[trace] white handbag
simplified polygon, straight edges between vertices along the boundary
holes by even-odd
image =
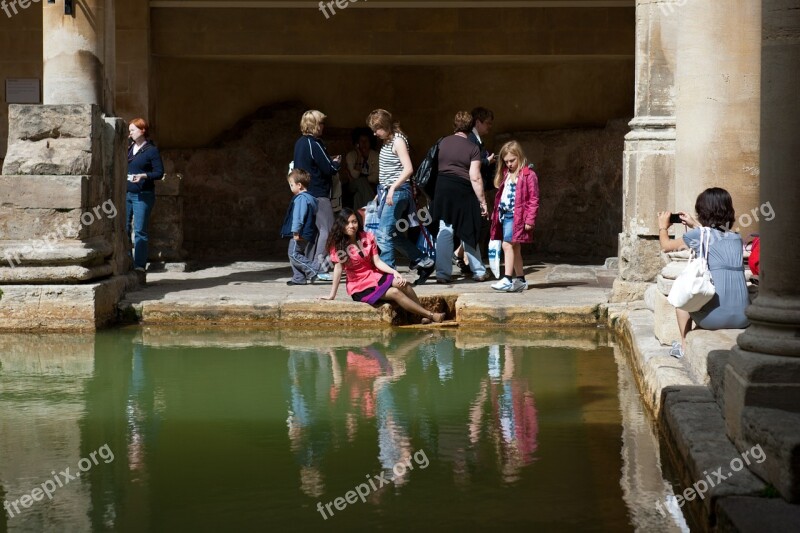
[[[700,256],[698,257],[694,254],[683,271],[674,282],[668,296],[669,303],[679,309],[689,312],[694,312],[699,310],[714,297],[715,290],[708,266],[708,254],[711,232],[709,228],[701,227],[700,244]]]
[[[496,279],[500,279],[501,275],[500,270],[500,262],[502,255],[502,241],[498,240],[490,240],[488,248],[488,256],[490,268]]]

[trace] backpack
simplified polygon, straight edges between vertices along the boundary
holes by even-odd
[[[438,172],[438,161],[439,145],[443,138],[442,137],[429,149],[425,157],[419,166],[413,177],[414,183],[432,197],[435,190],[435,185]]]
[[[754,276],[758,276],[760,272],[760,238],[757,234],[753,239],[750,244],[751,245],[750,254],[748,261],[748,265],[751,271]]]

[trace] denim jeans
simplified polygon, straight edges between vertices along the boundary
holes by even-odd
[[[513,243],[513,221],[514,223],[513,215],[507,215],[502,219],[503,237],[503,241],[509,243]]]
[[[327,242],[330,231],[334,222],[334,214],[330,198],[324,197],[317,197],[317,209],[315,221],[317,232],[317,237],[314,246],[308,249],[307,259],[311,262],[315,262],[321,266],[323,272],[327,272],[329,263],[324,260],[328,257]]]
[[[454,249],[454,241],[453,237],[454,233],[452,225],[448,225],[444,221],[440,221],[439,232],[436,241],[436,275],[438,279],[450,280],[452,275],[452,257]],[[465,253],[465,257],[474,277],[481,277],[486,274],[486,269],[483,264],[479,250],[472,246],[463,243]]]
[[[133,255],[135,268],[146,268],[148,257],[148,223],[151,212],[155,203],[155,191],[146,191],[138,193],[126,192],[126,233],[130,237],[132,229],[134,233],[133,242]]]
[[[309,259],[308,255],[314,250],[315,243],[303,240],[298,241],[294,239],[290,239],[288,247],[288,255],[291,268],[293,273],[292,280],[293,282],[301,284],[311,279],[320,272],[320,266],[316,259]]]
[[[395,249],[402,251],[409,259],[413,266],[422,259],[423,254],[407,237],[404,233],[397,229],[398,216],[407,223],[400,225],[403,230],[408,230],[408,218],[401,218],[409,209],[411,194],[410,189],[405,185],[394,192],[393,205],[384,204],[381,214],[379,227],[376,233],[376,241],[380,250],[380,258],[391,268],[396,268]]]

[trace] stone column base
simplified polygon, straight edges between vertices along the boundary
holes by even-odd
[[[800,358],[769,355],[745,351],[738,346],[733,348],[725,371],[724,384],[724,399],[726,427],[728,435],[741,451],[758,444],[762,446],[767,459],[762,464],[750,465],[758,474],[769,482],[789,501],[800,502]]]
[[[117,316],[117,304],[125,291],[136,286],[136,276],[132,273],[112,277],[95,283],[66,285],[0,285],[0,331],[95,331],[115,321]]]

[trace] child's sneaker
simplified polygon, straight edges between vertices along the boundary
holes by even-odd
[[[499,291],[510,292],[510,290],[514,285],[512,281],[505,277],[503,277],[496,283],[491,285],[492,288]]]
[[[507,292],[521,292],[527,289],[527,282],[519,279],[514,279],[511,285]]]

